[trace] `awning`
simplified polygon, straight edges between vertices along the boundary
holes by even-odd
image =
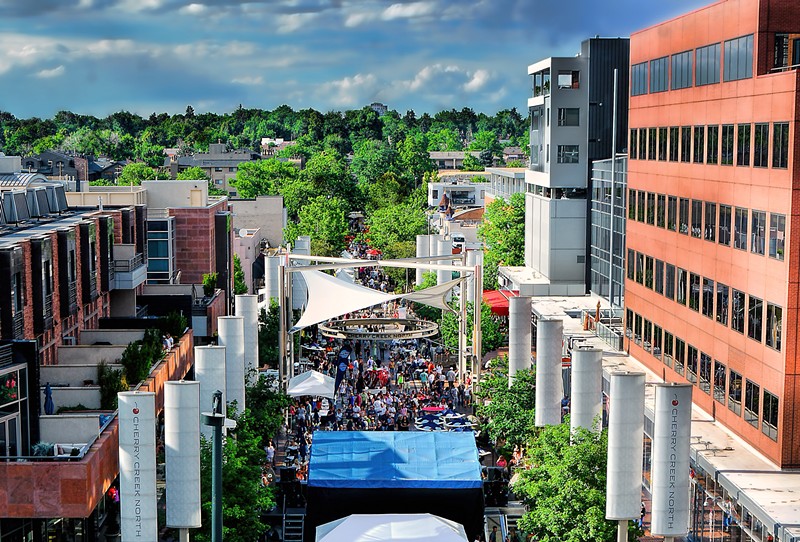
[[[483,301],[488,304],[495,315],[509,317],[509,298],[519,296],[519,290],[483,290]]]
[[[345,518],[321,525],[317,527],[316,542],[467,542],[468,539],[462,525],[453,521],[430,514],[355,514]]]
[[[289,380],[287,394],[292,397],[308,396],[334,398],[334,394],[335,382],[333,378],[313,370],[301,374]]]

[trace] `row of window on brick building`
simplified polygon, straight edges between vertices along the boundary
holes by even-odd
[[[629,154],[630,159],[663,161],[719,165],[733,165],[747,167],[767,168],[770,164],[769,157],[771,152],[773,168],[784,169],[788,167],[789,144],[789,122],[777,122],[772,124],[772,137],[770,138],[770,123],[712,125],[708,126],[681,126],[650,128],[634,128],[630,131]]]
[[[784,260],[786,215],[782,214],[744,208],[669,195],[628,189],[628,219],[644,223],[726,246],[745,251],[749,249],[752,254],[765,255],[777,260]],[[767,239],[767,226],[769,226],[769,236]]]
[[[711,356],[638,314],[634,313],[631,309],[626,309],[626,336],[691,383],[699,387],[702,392],[709,395],[713,392],[714,400],[728,407],[737,416],[741,416],[743,411],[745,421],[758,430],[760,421],[761,431],[771,439],[777,441],[778,429],[778,396],[764,388],[762,398],[760,385],[749,379],[744,379],[741,373],[729,368],[719,360],[712,360]],[[744,391],[744,406],[742,403]]]

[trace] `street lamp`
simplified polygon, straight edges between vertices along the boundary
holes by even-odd
[[[203,423],[213,428],[212,447],[212,542],[222,542],[222,429],[225,419],[222,402],[222,392],[218,390],[212,394],[212,412],[202,412]]]

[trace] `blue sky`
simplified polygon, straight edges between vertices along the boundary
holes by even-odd
[[[285,103],[297,109],[311,107],[321,111],[357,108],[378,100],[399,111],[434,112],[443,109],[468,107],[488,113],[513,106],[523,111],[531,88],[526,66],[544,57],[574,55],[579,49],[581,40],[594,35],[619,37],[706,4],[711,0],[671,0],[667,2],[640,0],[431,0],[403,2],[386,0],[0,0],[0,108],[20,117],[48,117],[62,109],[101,116],[123,109],[146,115],[155,112],[183,112],[190,103],[196,111],[227,112],[239,105],[269,109]]]

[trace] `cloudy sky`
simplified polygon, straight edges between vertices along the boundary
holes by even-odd
[[[379,100],[402,112],[412,108],[418,113],[467,106],[490,114],[509,106],[524,110],[530,87],[526,66],[544,57],[576,54],[581,40],[594,35],[622,36],[710,2],[706,0],[433,0],[412,1],[375,0],[0,0],[0,108],[20,117],[49,116],[61,109],[102,116],[123,109],[146,115],[155,112],[183,112],[189,103],[198,111],[226,112],[239,105],[270,109],[285,103],[297,109],[311,107],[321,111],[354,108]]]

